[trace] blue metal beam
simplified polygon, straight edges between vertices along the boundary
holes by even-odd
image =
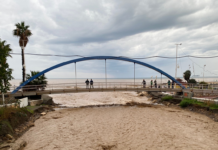
[[[147,67],[156,71],[164,75],[176,83],[182,88],[185,89],[185,87],[179,82],[174,78],[165,72],[157,68],[146,63],[135,60],[128,58],[122,57],[106,56],[94,56],[92,57],[88,57],[80,58],[64,62],[56,65],[44,70],[36,75],[32,77],[28,80],[23,83],[12,92],[11,94],[14,94],[20,89],[28,83],[38,77],[52,70],[63,66],[69,64],[83,61],[92,60],[101,60],[101,59],[103,60],[108,59],[119,60],[131,62],[142,65],[143,66]]]

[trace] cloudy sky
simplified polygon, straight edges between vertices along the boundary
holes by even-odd
[[[141,0],[91,0],[60,0],[8,0],[1,2],[0,9],[0,16],[1,20],[0,29],[0,38],[10,44],[14,53],[20,53],[21,49],[18,43],[19,38],[12,36],[12,30],[15,29],[15,24],[24,21],[29,26],[33,34],[30,38],[24,53],[54,54],[61,55],[105,56],[121,56],[134,57],[165,56],[176,57],[176,43],[182,43],[178,50],[178,56],[188,55],[199,56],[218,56],[218,0]],[[186,58],[178,59],[178,76],[182,76],[182,73],[191,67],[193,73],[193,63],[195,75],[202,75],[203,70],[202,68],[206,63],[205,76],[218,76],[218,58],[208,59]],[[31,70],[36,70],[41,71],[56,64],[76,58],[62,57],[47,57],[26,55],[25,59],[26,63],[27,73]],[[81,78],[104,78],[104,60],[94,60],[92,61],[82,62],[77,64],[77,76]],[[113,78],[132,78],[134,67],[133,63],[119,61],[107,60],[108,73],[108,77]],[[163,70],[173,76],[175,76],[175,59],[152,58],[141,60]],[[46,74],[48,78],[74,78],[74,63],[60,68],[56,69]],[[17,79],[22,79],[21,64],[21,56],[13,54],[13,58],[9,60],[10,67],[14,69],[13,76]],[[150,69],[136,65],[136,77],[141,78],[155,76],[160,76],[160,74]]]

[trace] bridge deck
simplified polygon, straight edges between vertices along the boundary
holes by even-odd
[[[14,94],[8,93],[7,94],[7,95],[20,96],[30,96],[34,95],[51,94],[58,94],[69,93],[73,93],[90,92],[105,92],[122,91],[134,91],[138,92],[142,91],[159,92],[182,92],[182,89],[176,89],[160,88],[98,88],[90,89],[79,88],[75,89],[59,89],[47,90],[41,91],[25,92],[18,92]]]

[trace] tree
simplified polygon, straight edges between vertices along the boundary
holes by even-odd
[[[202,81],[198,84],[203,84],[207,85],[209,83]]]
[[[40,90],[38,89],[44,90],[44,88],[45,88],[47,84],[47,80],[45,79],[47,79],[44,74],[40,76],[29,82],[26,87],[28,89],[25,89],[29,91]],[[26,80],[28,80],[32,77],[41,72],[37,71],[31,71],[30,70],[31,74],[26,74]],[[27,86],[29,85],[35,85],[33,86]],[[35,86],[36,85],[38,86]]]
[[[190,79],[188,82],[188,83],[192,83],[196,84],[198,82],[194,79]]]
[[[190,78],[191,75],[191,71],[190,70],[186,70],[183,75],[184,79],[188,82]]]
[[[13,30],[13,35],[19,37],[19,44],[21,48],[22,54],[22,71],[23,69],[22,75],[22,79],[24,83],[25,80],[25,62],[24,53],[24,49],[26,46],[29,40],[28,37],[29,37],[33,34],[32,33],[28,28],[30,27],[27,25],[25,25],[25,22],[23,22],[15,24],[16,28],[16,29]]]
[[[13,69],[9,68],[9,64],[7,62],[7,57],[11,57],[10,52],[13,50],[11,49],[9,44],[6,44],[6,41],[1,41],[1,38],[0,41],[0,91],[1,93],[5,93],[10,90],[11,83],[10,85],[9,81],[13,79],[12,74],[12,70]]]

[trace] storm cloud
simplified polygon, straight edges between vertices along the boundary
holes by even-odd
[[[183,0],[179,1],[171,0],[133,0],[109,0],[111,1],[101,0],[90,1],[84,0],[73,0],[69,1],[65,0],[60,1],[56,0],[37,1],[33,0],[21,0],[17,1],[13,0],[2,1],[0,8],[0,15],[1,19],[0,30],[0,38],[10,44],[14,52],[20,53],[20,48],[18,44],[18,38],[12,37],[12,31],[15,27],[14,24],[23,21],[29,25],[33,34],[26,48],[26,53],[54,54],[69,55],[79,55],[90,56],[105,55],[135,57],[145,57],[154,55],[167,56],[175,56],[176,52],[175,43],[183,43],[179,48],[178,55],[213,56],[218,54],[217,44],[218,38],[218,1],[214,0]],[[43,57],[26,55],[27,74],[31,70],[37,70],[41,71],[47,68],[62,62],[74,58],[50,57]],[[193,66],[193,61],[200,66],[207,64],[206,70],[218,74],[218,69],[213,66],[218,63],[218,59],[194,59],[184,58],[177,60],[180,67],[178,71],[180,77],[189,66]],[[90,61],[92,62],[78,64],[78,72],[82,72],[80,77],[85,78],[88,76],[99,78],[104,77],[104,65],[98,61]],[[118,77],[131,78],[132,64],[116,61],[108,61],[108,67],[111,70],[109,76],[114,78]],[[151,59],[141,60],[164,70],[173,76],[175,73],[175,59],[161,59],[155,58]],[[70,78],[74,77],[74,66],[70,65],[58,69],[48,73],[48,77],[53,78]],[[16,78],[21,78],[21,60],[20,56],[14,56],[9,60],[10,66],[14,69],[13,76]],[[140,66],[138,66],[137,72],[137,77],[145,77],[156,76],[156,73]],[[200,75],[203,69],[196,65],[195,72]],[[213,76],[209,72],[205,72],[206,76]]]

